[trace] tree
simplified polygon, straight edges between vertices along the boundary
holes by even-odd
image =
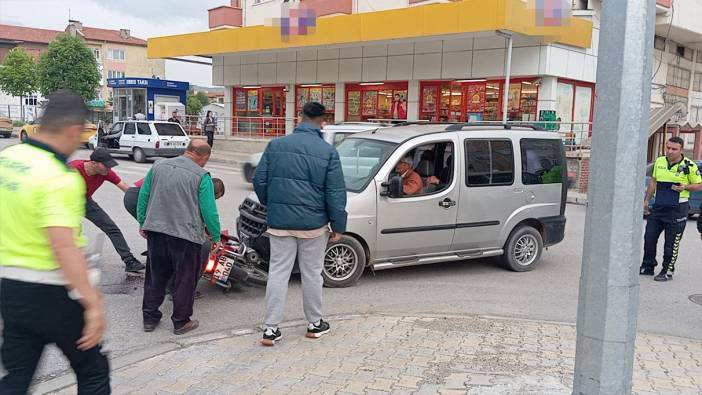
[[[9,51],[0,70],[0,89],[11,96],[20,97],[20,105],[22,121],[25,119],[24,108],[24,97],[30,95],[37,90],[37,79],[36,64],[33,58],[22,47],[16,47]]]
[[[68,34],[62,34],[49,44],[48,50],[41,58],[38,65],[39,86],[42,95],[46,96],[60,89],[70,90],[82,96],[86,101],[94,98],[100,82],[101,77],[98,71],[96,60],[92,52],[83,41]]]
[[[186,113],[189,115],[199,115],[203,107],[209,104],[209,99],[207,95],[203,92],[199,92],[193,95],[189,95],[187,101]]]

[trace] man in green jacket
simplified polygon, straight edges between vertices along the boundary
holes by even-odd
[[[203,169],[210,157],[211,149],[203,140],[192,140],[183,156],[158,161],[146,175],[139,194],[137,217],[142,233],[147,239],[149,265],[147,266],[142,307],[145,332],[152,332],[159,323],[162,315],[159,309],[165,297],[166,287],[171,276],[175,273],[175,289],[173,295],[173,312],[172,319],[175,334],[182,335],[199,327],[199,321],[190,319],[193,312],[194,292],[199,270],[202,244],[206,242],[205,227],[209,233],[213,242],[219,244],[221,240],[220,223],[215,201],[214,187],[209,173]]]

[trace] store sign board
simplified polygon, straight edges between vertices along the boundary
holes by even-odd
[[[313,34],[316,27],[317,17],[315,9],[307,8],[304,4],[298,3],[292,3],[285,1],[281,6],[281,18],[266,19],[265,25],[279,27],[281,38],[285,41],[289,40],[291,36],[296,36]]]
[[[566,26],[572,16],[572,3],[568,0],[535,0],[535,14],[536,18],[535,22],[536,26]]]

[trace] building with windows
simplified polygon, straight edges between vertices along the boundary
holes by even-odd
[[[560,120],[575,124],[564,126],[564,132],[579,131],[578,139],[588,139],[592,113],[599,29],[594,9],[575,10],[562,26],[539,26],[538,14],[523,1],[486,2],[481,0],[447,1],[383,0],[300,0],[302,6],[314,9],[317,17],[315,30],[307,35],[282,37],[280,27],[262,26],[267,18],[281,17],[282,0],[234,0],[229,4],[209,10],[210,31],[176,36],[149,38],[149,57],[158,58],[194,55],[211,57],[213,62],[213,83],[225,87],[225,109],[232,120],[227,133],[256,132],[264,136],[291,129],[302,105],[311,100],[322,102],[327,108],[328,121],[407,120],[450,121],[501,121],[506,112],[507,119],[514,121]],[[511,56],[509,80],[507,84],[506,61]],[[509,50],[507,36],[512,36],[513,50]]]
[[[83,39],[95,56],[102,79],[94,101],[88,102],[95,111],[111,111],[111,90],[107,84],[107,78],[123,78],[127,76],[151,78],[165,78],[165,68],[163,59],[148,59],[146,41],[132,36],[128,29],[112,30],[83,26],[82,22],[71,20],[65,30],[67,33],[75,35]],[[62,31],[42,29],[8,25],[0,25],[0,64],[4,59],[8,51],[15,47],[22,47],[38,59],[48,48],[49,43],[55,39]],[[19,118],[19,98],[10,97],[6,95],[0,95],[0,116],[6,113],[13,118]],[[32,97],[26,100],[34,104],[42,98]],[[27,114],[33,114],[33,108],[29,107]]]
[[[656,33],[654,45],[652,104],[654,111],[664,112],[667,108],[670,115],[663,118],[666,122],[659,122],[652,131],[649,141],[649,159],[661,153],[668,136],[680,134],[686,141],[686,151],[697,160],[702,157],[702,27],[699,17],[702,13],[702,2],[690,0],[657,0]]]

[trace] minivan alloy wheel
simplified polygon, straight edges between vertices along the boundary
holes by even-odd
[[[342,281],[351,277],[355,270],[359,260],[356,251],[348,244],[340,243],[342,244],[334,244],[327,249],[324,260],[324,270],[328,277],[329,277],[336,281]]]
[[[513,253],[515,261],[520,265],[527,266],[533,263],[537,256],[538,250],[538,242],[534,236],[530,234],[525,234],[516,241]]]

